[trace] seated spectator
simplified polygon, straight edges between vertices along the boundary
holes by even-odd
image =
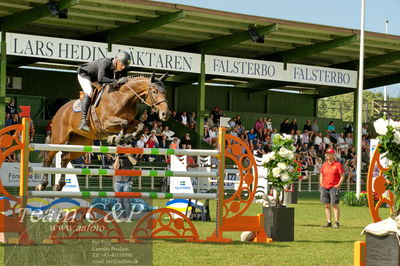
[[[209,125],[204,125],[204,141],[210,144],[211,144],[211,140],[210,131],[211,131],[208,126]]]
[[[158,140],[155,134],[157,132],[153,130],[151,133],[151,134],[146,142],[146,148],[157,148],[158,146]],[[154,161],[156,156],[154,155],[149,155],[148,158],[150,162],[152,162]]]
[[[257,139],[257,135],[252,127],[248,133],[248,139],[249,143],[252,143],[254,145],[256,143]]]
[[[188,117],[188,123],[191,124],[195,125],[197,124],[196,119],[196,114],[195,112],[191,112]]]
[[[364,124],[362,128],[362,133],[363,137],[364,135],[368,135],[368,125],[366,124]]]
[[[301,145],[302,143],[302,137],[303,137],[300,131],[301,130],[297,130],[295,134],[293,135],[294,145]]]
[[[255,132],[258,136],[262,136],[262,131],[264,127],[263,119],[262,118],[258,118],[260,119],[257,119],[254,126]]]
[[[346,135],[345,142],[348,146],[349,147],[353,146],[352,133],[347,133]]]
[[[213,145],[218,143],[218,129],[215,125],[214,128],[213,126],[210,132],[209,130],[210,140],[211,138],[211,142],[209,143]]]
[[[280,133],[290,134],[291,130],[289,123],[289,120],[288,119],[284,119],[284,120],[280,125]]]
[[[323,137],[323,141],[325,144],[325,149],[326,147],[327,146],[332,144],[332,143],[329,137],[329,135],[327,135]]]
[[[180,144],[180,140],[176,137],[175,136],[172,142],[171,141],[169,148],[174,149],[179,149]]]
[[[102,167],[109,168],[113,165],[115,161],[115,156],[114,158],[113,154],[107,153],[106,155],[105,153],[104,160],[104,166]]]
[[[332,136],[336,141],[338,137],[338,135],[336,132],[336,129],[333,121],[330,121],[326,131],[328,135]]]
[[[289,125],[290,129],[290,130],[294,130],[295,133],[298,129],[297,121],[296,118],[293,118]]]
[[[189,123],[188,126],[188,128],[194,131],[196,130],[195,124],[191,123]]]
[[[178,116],[176,111],[174,110],[172,110],[170,116],[171,118],[177,121],[178,121]]]
[[[173,139],[174,134],[175,136],[175,132],[171,131],[168,126],[165,126],[163,132],[162,130],[162,135],[163,135],[167,136],[167,140],[170,141],[174,140]]]
[[[315,136],[314,141],[314,145],[316,149],[320,151],[324,151],[325,149],[325,143],[323,141],[322,133],[320,132]]]
[[[207,119],[205,123],[205,125],[206,125],[211,129],[213,126],[214,128],[214,118],[212,114],[210,114]]]
[[[238,114],[235,118],[235,121],[236,125],[241,126],[243,125],[241,118]]]
[[[312,160],[312,165],[316,165],[315,164],[318,158],[317,153],[315,149],[315,146],[314,145],[310,145],[309,148],[309,149],[308,153],[310,157]]]
[[[141,135],[139,140],[136,143],[135,147],[140,148],[145,148],[146,143],[145,138],[145,136],[143,135]],[[143,154],[136,154],[136,159],[140,160],[143,159],[144,159]]]
[[[315,161],[314,167],[313,174],[318,176],[320,173],[322,166],[323,162],[322,158],[317,158],[316,163]]]
[[[344,134],[342,133],[341,132],[337,140],[337,144],[343,153],[343,154],[347,156],[348,151],[348,147],[349,147],[347,143],[345,142],[344,138]]]
[[[272,123],[272,119],[270,118],[266,118],[266,121],[264,121],[264,127],[272,131],[273,130]]]
[[[318,123],[316,119],[314,119],[312,126],[311,124],[311,129],[314,133],[318,133],[319,131]]]
[[[305,125],[303,127],[303,132],[306,131],[312,132],[310,131],[312,131],[311,122],[310,120],[307,120]]]
[[[139,119],[143,124],[147,125],[147,123],[148,115],[147,110],[144,110],[142,114]]]
[[[181,139],[180,144],[180,145],[182,149],[191,149],[192,147],[192,141],[190,137],[190,134],[189,133],[185,133],[184,137]]]
[[[219,120],[222,115],[222,111],[220,107],[216,106],[216,108],[215,106],[211,113],[213,115],[213,119],[214,125],[219,125]]]
[[[12,116],[10,113],[6,113],[5,126],[6,127],[13,125],[13,121]]]
[[[183,125],[188,126],[188,119],[187,114],[186,112],[182,112],[181,115],[178,116],[178,121],[182,123]]]
[[[161,138],[162,134],[162,129],[160,125],[159,127],[159,122],[154,122],[153,125],[152,132],[153,130],[157,133],[154,134],[159,138]]]
[[[161,139],[158,144],[158,147],[161,148],[165,149],[169,148],[170,144],[170,140],[169,142],[166,135],[162,135]],[[155,157],[158,158],[162,161],[166,162],[167,160],[167,155],[165,155],[163,160],[161,160],[162,158],[162,156]]]
[[[157,113],[152,109],[151,108],[149,115],[148,113],[147,121],[147,125],[150,127],[152,127],[154,122],[157,122],[159,118]]]
[[[301,136],[301,143],[303,144],[307,143],[308,144],[310,143],[310,139],[309,135],[310,131],[306,130],[305,130],[303,134]]]
[[[18,112],[16,102],[14,98],[12,98],[10,102],[6,107],[6,115],[7,113],[10,114],[12,117],[14,114],[18,114]]]

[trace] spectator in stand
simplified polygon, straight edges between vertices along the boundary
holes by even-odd
[[[209,127],[206,125],[204,125],[204,141],[210,144],[211,144],[211,140],[210,131]]]
[[[188,119],[187,114],[186,112],[182,112],[181,115],[178,116],[178,121],[182,123],[183,125],[188,126]]]
[[[336,132],[336,129],[333,121],[330,121],[326,131],[328,135],[332,136],[336,141],[338,137],[338,135]]]
[[[347,137],[348,132],[349,133],[353,133],[353,127],[351,123],[348,123],[345,128],[345,132],[344,132]]]
[[[161,138],[162,134],[162,132],[161,134],[162,129],[163,128],[159,127],[159,123],[158,122],[154,122],[153,125],[152,131],[155,131],[155,135],[159,138]]]
[[[322,158],[317,158],[315,163],[314,166],[313,174],[318,175],[319,175],[321,170],[323,160],[322,162]]]
[[[171,113],[170,117],[175,120],[178,121],[178,116],[176,111],[172,110]]]
[[[256,133],[259,137],[262,136],[262,131],[264,127],[263,118],[260,118],[256,120],[254,127]]]
[[[323,137],[323,142],[325,143],[325,147],[327,147],[327,146],[332,144],[331,139],[330,141],[329,135],[327,135]]]
[[[240,135],[240,139],[244,142],[248,144],[249,143],[248,132],[247,130],[244,130],[242,134]]]
[[[166,135],[162,135],[161,139],[158,144],[158,147],[161,148],[165,149],[169,148],[170,144],[170,140],[169,142]],[[164,162],[168,161],[167,160],[167,155],[165,155],[164,158]],[[163,158],[160,156],[156,157],[159,158]]]
[[[153,130],[149,138],[146,142],[146,148],[157,148],[158,146],[158,140],[155,134],[157,132]],[[149,155],[149,161],[152,162],[155,160],[155,155]]]
[[[253,150],[253,154],[254,152],[256,156],[261,157],[265,154],[267,153],[264,150],[264,148],[261,142],[260,141],[256,141],[258,142],[254,145]]]
[[[196,130],[195,124],[191,123],[189,123],[188,126],[188,128],[194,131]]]
[[[316,119],[314,119],[313,124],[311,126],[311,131],[315,133],[318,133],[319,131],[318,123]]]
[[[293,118],[290,124],[289,123],[290,131],[294,130],[292,131],[296,132],[298,130],[298,126],[296,118]]]
[[[145,137],[144,135],[141,135],[139,140],[136,143],[135,147],[140,148],[145,148],[146,144]],[[146,157],[143,157],[143,154],[136,154],[136,159],[141,160]]]
[[[355,147],[352,146],[349,150],[348,155],[349,159],[352,160],[356,160],[356,152]]]
[[[345,161],[342,157],[342,153],[340,148],[339,145],[336,144],[335,146],[334,144],[334,148],[336,160],[342,164],[344,164]]]
[[[362,135],[368,135],[368,125],[366,124],[364,124],[362,128]]]
[[[272,125],[272,119],[270,118],[266,118],[265,128],[266,128],[272,131],[273,130]]]
[[[207,119],[205,123],[205,125],[207,125],[210,129],[214,127],[214,118],[212,114],[210,114]]]
[[[317,151],[316,153],[315,146],[313,145],[309,145],[309,149],[308,154],[312,161],[312,165],[315,165],[318,158]]]
[[[167,136],[167,140],[170,141],[174,140],[173,139],[174,134],[175,136],[175,132],[171,131],[168,126],[165,126],[163,132],[162,130],[162,135],[163,135]]]
[[[271,139],[272,141],[274,137],[277,133],[278,135],[278,133],[277,129],[273,129],[272,133],[271,134]]]
[[[349,147],[353,146],[352,133],[347,133],[346,135],[345,142],[348,146]]]
[[[238,128],[236,127],[232,129],[229,133],[231,135],[236,137],[240,136],[238,134]]]
[[[343,154],[347,156],[348,151],[348,147],[349,147],[347,143],[345,142],[344,138],[344,134],[342,133],[341,132],[337,140],[337,143]]]
[[[12,116],[10,113],[6,113],[5,126],[5,127],[13,125],[13,121]]]
[[[173,142],[172,141],[169,147],[172,149],[179,149],[180,144],[180,140],[176,137],[174,137]]]
[[[301,145],[302,143],[302,135],[300,131],[301,130],[297,130],[295,134],[293,135],[294,145]]]
[[[228,121],[228,123],[230,128],[235,128],[236,126],[236,117],[233,118]]]
[[[369,144],[366,137],[368,135],[363,135],[362,138],[361,142],[362,146],[362,151],[365,151],[369,149]]]
[[[210,144],[215,145],[219,144],[218,143],[218,128],[215,126],[213,126],[211,130],[212,131],[209,131],[210,136],[211,140]]]
[[[19,114],[18,113],[16,102],[14,98],[13,99],[12,98],[10,102],[6,107],[6,115],[8,112],[11,116],[15,114]]]
[[[149,129],[148,128],[144,128],[143,132],[142,136],[143,135],[145,143],[146,142],[147,142],[149,138]]]
[[[306,129],[302,135],[301,142],[303,144],[307,143],[308,145],[310,142],[310,138],[309,133],[311,133],[307,130]]]
[[[257,140],[257,135],[252,127],[248,133],[248,137],[249,143],[253,143],[251,144],[255,145]]]
[[[147,110],[144,110],[142,114],[139,119],[143,124],[147,125],[147,123],[148,115]]]
[[[316,137],[315,135],[314,141],[314,145],[316,149],[320,151],[324,151],[325,149],[325,142],[324,144],[322,134],[320,131],[317,135]]]
[[[211,113],[213,115],[213,119],[214,125],[219,125],[219,120],[222,115],[222,111],[220,107],[216,106],[216,108],[215,106]]]
[[[149,127],[152,127],[154,122],[157,122],[158,120],[158,114],[156,112],[155,113],[153,109],[151,109],[147,119],[147,123]]]
[[[238,114],[235,118],[235,121],[236,125],[241,126],[243,125],[241,118]]]
[[[188,117],[188,121],[189,125],[192,124],[194,125],[194,129],[196,124],[197,123],[196,120],[196,114],[195,112],[191,112]]]
[[[184,137],[181,140],[180,144],[182,149],[191,149],[192,147],[192,142],[190,136],[190,134],[189,133],[185,133]]]
[[[284,120],[280,125],[280,133],[289,134],[291,133],[291,129],[289,124],[289,120],[288,119],[284,119]]]
[[[113,155],[113,154],[107,153],[106,155],[105,153],[104,160],[104,166],[101,167],[108,168],[112,167],[113,163],[114,165],[115,159]]]
[[[305,125],[303,127],[303,131],[307,131],[311,132],[312,131],[311,122],[310,120],[307,120]]]

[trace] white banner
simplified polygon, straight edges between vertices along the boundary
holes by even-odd
[[[132,59],[131,66],[154,69],[176,71],[191,73],[200,73],[200,55],[191,53],[179,52],[167,50],[145,48],[133,46],[119,45],[112,45],[112,52],[108,52],[108,45],[104,43],[49,37],[12,33],[6,33],[7,49],[7,54],[10,55],[32,57],[72,61],[85,62],[107,57],[114,57],[117,52],[121,50],[126,51],[131,55]]]
[[[132,60],[131,65],[135,67],[171,71],[176,71],[190,73],[200,73],[200,66],[201,56],[198,54],[158,49],[147,48],[114,44],[110,53],[107,48],[108,44],[104,43],[58,38],[14,33],[6,33],[7,55],[32,57],[71,61],[84,62],[90,61],[106,57],[114,57],[117,52],[121,50],[126,51],[131,54]],[[287,70],[284,69],[284,63],[238,58],[220,56],[206,55],[205,60],[207,74],[258,79],[282,81],[331,86],[353,88],[357,88],[357,71],[343,70],[323,67],[293,64],[287,64]]]
[[[226,76],[252,78],[257,79],[272,80],[322,85],[352,88],[357,88],[357,71],[344,70],[322,67],[294,64],[287,64],[287,70],[284,69],[284,63],[238,58],[206,55],[206,74],[221,75]]]
[[[15,163],[3,162],[1,167],[0,169],[0,173],[1,179],[3,186],[18,187],[20,186],[20,163]],[[42,177],[42,174],[30,174],[29,177],[28,182],[28,186],[33,187],[39,185]],[[30,168],[31,167],[42,167],[42,163],[29,163]],[[51,178],[49,178],[49,186],[51,186]]]

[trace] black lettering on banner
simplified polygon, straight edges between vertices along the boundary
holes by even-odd
[[[27,54],[28,52],[29,49],[29,54],[32,55],[34,55],[33,48],[32,50],[32,45],[30,40],[28,40],[28,41],[25,48],[24,54]]]
[[[46,56],[51,57],[52,57],[54,52],[53,51],[53,43],[51,42],[47,42],[46,45]]]
[[[153,55],[157,55],[154,53],[147,52],[147,53],[149,57],[149,66],[152,67],[153,65]]]
[[[166,68],[168,68],[173,69],[172,62],[173,59],[171,55],[167,54],[166,57]]]
[[[79,45],[75,44],[71,44],[71,59],[79,59],[79,55],[78,53],[79,49]]]
[[[160,54],[158,54],[156,63],[155,67],[157,67],[164,68],[162,57],[162,55]]]
[[[81,45],[80,50],[80,59],[83,60],[88,60],[91,56],[91,51],[90,47],[89,47],[85,45]]]
[[[100,47],[93,47],[93,55],[95,55],[95,51],[97,50],[98,51],[97,56],[96,60],[97,59],[102,58],[106,58],[107,56],[107,50],[103,51],[104,50]]]
[[[191,70],[192,68],[192,57],[189,58],[190,60],[184,56],[183,57],[184,62],[183,69],[184,70],[188,70],[186,69]]]
[[[58,56],[60,58],[68,58],[68,44],[59,43]],[[63,52],[64,54],[64,55],[62,54]]]
[[[175,58],[175,70],[179,70],[177,69],[181,70],[182,68],[182,63],[181,65],[182,61],[182,57],[180,56],[174,56]]]
[[[144,52],[137,51],[136,53],[137,57],[137,65],[141,65],[144,66],[144,63],[142,57],[144,53]]]
[[[41,56],[45,56],[44,52],[43,51],[44,43],[42,41],[38,40],[36,40],[36,50],[35,54],[38,55],[39,55],[39,52]]]

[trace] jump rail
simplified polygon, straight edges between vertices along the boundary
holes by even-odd
[[[29,146],[31,151],[35,150],[38,151],[55,151],[78,152],[84,152],[107,153],[134,154],[162,155],[180,155],[203,156],[217,156],[220,152],[217,150],[178,149],[144,148],[116,147],[100,146],[93,146],[71,145],[45,144],[39,144],[33,143]]]
[[[97,192],[93,191],[73,192],[49,191],[29,191],[28,194],[29,196],[34,197],[46,198],[47,197],[51,198],[55,197],[66,198],[130,198],[153,199],[212,199],[216,199],[217,196],[216,193],[172,193],[140,192]]]
[[[99,175],[112,176],[116,175],[121,176],[139,176],[162,177],[190,177],[207,178],[211,177],[216,178],[218,173],[212,172],[200,172],[193,171],[189,172],[183,171],[172,171],[168,170],[164,171],[152,170],[132,170],[122,169],[116,170],[110,169],[78,168],[59,168],[37,167],[29,167],[29,173],[34,174],[64,174],[87,175]]]

